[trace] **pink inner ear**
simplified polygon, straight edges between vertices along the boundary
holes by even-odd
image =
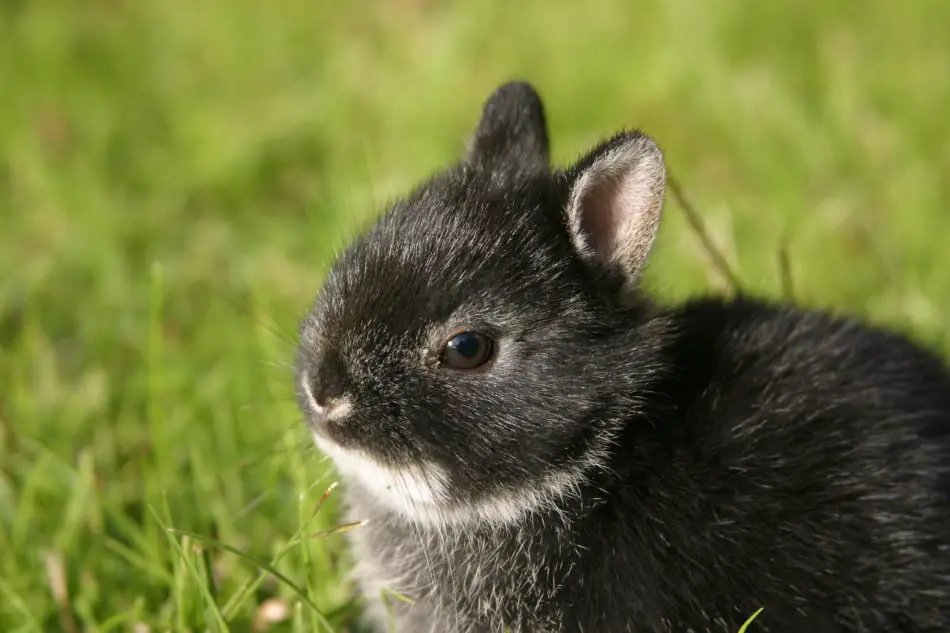
[[[600,182],[592,183],[579,202],[581,228],[590,248],[599,259],[606,260],[612,259],[617,255],[622,224],[624,220],[624,197],[622,193],[622,178],[614,175],[603,176]]]

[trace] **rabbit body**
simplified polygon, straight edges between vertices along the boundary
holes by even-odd
[[[369,522],[350,532],[357,580],[380,632],[392,617],[399,632],[621,633],[734,632],[760,607],[750,632],[871,633],[950,632],[950,374],[941,359],[903,336],[840,316],[750,299],[698,298],[678,306],[658,305],[635,288],[659,222],[665,183],[662,155],[652,140],[638,132],[619,133],[566,170],[551,170],[541,101],[527,83],[504,84],[487,102],[468,156],[398,202],[339,256],[301,329],[297,394],[316,441],[344,475],[348,519]]]

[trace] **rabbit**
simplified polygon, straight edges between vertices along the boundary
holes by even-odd
[[[704,293],[676,306],[648,296],[637,286],[660,226],[666,188],[665,156],[653,138],[631,127],[605,139],[567,168],[552,167],[546,115],[538,90],[528,81],[510,79],[489,96],[463,155],[400,198],[337,254],[300,329],[295,388],[308,432],[342,477],[347,519],[366,523],[347,534],[367,621],[379,631],[458,633],[734,633],[758,610],[749,633],[947,633],[950,629],[950,372],[941,357],[905,335],[827,310],[788,305],[741,293],[729,298]]]

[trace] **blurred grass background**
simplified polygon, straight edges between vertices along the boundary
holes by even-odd
[[[516,76],[534,81],[545,97],[556,159],[563,164],[619,126],[640,126],[661,142],[670,167],[749,290],[769,297],[784,296],[779,253],[786,248],[797,300],[847,311],[899,328],[948,352],[950,196],[950,39],[950,3],[922,0],[914,3],[724,0],[719,2],[591,0],[585,3],[407,0],[339,2],[220,0],[178,5],[154,0],[0,1],[0,622],[2,631],[211,630],[263,630],[262,606],[288,606],[290,618],[271,630],[345,630],[353,613],[341,537],[297,539],[336,525],[334,497],[311,519],[331,476],[302,431],[292,397],[290,371],[297,321],[312,299],[333,251],[391,198],[460,153],[485,98],[498,83]],[[726,287],[672,199],[645,283],[667,300]],[[274,561],[287,582],[265,576],[243,558],[167,531],[168,526],[220,540],[262,561]],[[329,616],[323,625],[310,604]]]

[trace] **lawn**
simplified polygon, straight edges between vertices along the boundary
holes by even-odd
[[[750,292],[851,312],[897,328],[950,353],[950,254],[945,248],[950,229],[950,38],[950,2],[722,1],[718,2],[593,0],[584,3],[406,0],[352,2],[217,0],[191,4],[141,0],[90,0],[82,3],[12,0],[0,4],[0,627],[6,631],[210,630],[257,631],[263,604],[288,606],[290,618],[272,631],[345,631],[353,614],[342,536],[316,534],[338,525],[336,493],[314,514],[334,474],[310,445],[293,402],[291,368],[297,322],[317,291],[332,254],[391,199],[461,152],[488,92],[509,77],[530,78],[545,97],[556,157],[561,164],[621,126],[639,126],[655,137],[715,242]],[[645,283],[665,300],[730,288],[672,196]],[[248,558],[208,545],[212,538],[274,568],[282,578],[262,573]]]

